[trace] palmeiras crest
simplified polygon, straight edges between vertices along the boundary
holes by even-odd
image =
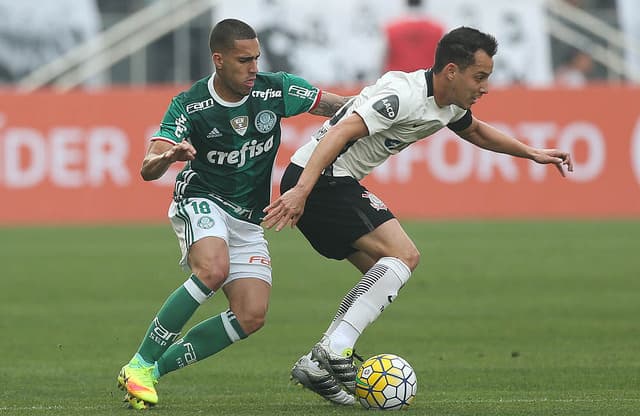
[[[277,117],[273,111],[267,110],[263,110],[258,113],[255,119],[255,126],[257,130],[261,133],[266,133],[272,130],[275,126],[277,121]]]

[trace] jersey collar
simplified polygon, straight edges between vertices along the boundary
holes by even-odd
[[[215,73],[211,75],[208,81],[208,89],[213,99],[220,104],[227,107],[238,107],[242,105],[246,102],[250,95],[243,97],[240,101],[236,102],[230,102],[226,101],[220,97],[217,93],[214,88],[213,81]]]
[[[431,68],[425,71],[425,77],[427,85],[427,97],[430,97],[434,95],[433,88],[433,73]]]

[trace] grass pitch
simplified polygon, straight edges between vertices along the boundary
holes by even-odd
[[[421,264],[396,301],[360,339],[357,350],[365,356],[389,351],[407,359],[416,370],[419,384],[417,400],[408,415],[640,415],[640,222],[453,222],[431,223],[404,222],[423,255]],[[135,351],[146,328],[160,304],[187,276],[177,267],[178,247],[169,225],[107,228],[3,228],[0,236],[0,415],[128,415],[136,412],[121,406],[122,393],[114,387],[117,372]],[[273,260],[274,288],[267,325],[260,332],[205,361],[164,377],[159,384],[160,404],[150,412],[159,415],[322,415],[365,414],[362,408],[338,408],[288,382],[288,372],[294,361],[314,344],[328,324],[343,294],[353,285],[359,276],[349,264],[326,260],[315,254],[297,231],[268,232]],[[199,310],[188,326],[227,307],[223,295],[217,295]]]

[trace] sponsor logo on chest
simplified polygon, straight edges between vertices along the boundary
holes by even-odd
[[[228,152],[217,150],[212,150],[207,153],[207,159],[210,163],[220,165],[228,165],[237,167],[241,167],[245,165],[247,161],[255,158],[271,150],[274,146],[274,136],[272,135],[266,141],[260,142],[258,140],[254,139],[249,142],[245,142],[240,149]]]
[[[273,98],[281,98],[282,96],[282,91],[280,90],[274,90],[270,88],[266,89],[268,90],[263,91],[257,90],[253,90],[251,93],[252,97],[257,98],[259,98],[265,101],[268,99]]]

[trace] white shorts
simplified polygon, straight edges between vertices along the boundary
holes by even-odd
[[[228,214],[209,199],[203,198],[188,198],[178,203],[173,200],[168,210],[168,215],[179,242],[182,254],[180,264],[185,271],[189,271],[188,258],[189,247],[197,241],[205,237],[215,237],[222,238],[228,246],[230,261],[230,271],[224,285],[235,279],[246,278],[258,278],[265,281],[271,285],[272,281],[270,256],[268,250],[268,244],[264,237],[264,232],[261,226],[236,219]]]

